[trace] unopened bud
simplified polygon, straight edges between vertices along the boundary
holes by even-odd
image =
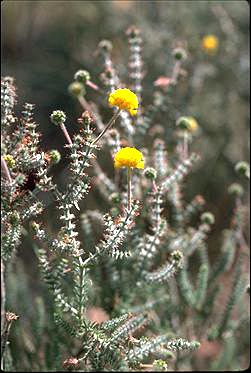
[[[190,122],[189,117],[186,117],[185,116],[178,118],[178,120],[176,122],[176,124],[180,129],[185,130],[189,130],[190,126]]]
[[[241,161],[237,163],[235,167],[235,171],[241,175],[243,175],[249,177],[250,173],[250,167],[248,163],[244,161]]]
[[[185,60],[187,58],[187,54],[185,50],[182,48],[175,48],[172,53],[175,59],[178,60]]]
[[[20,216],[18,212],[16,211],[14,211],[10,216],[9,220],[12,225],[17,225],[20,221]]]
[[[110,52],[111,51],[113,47],[111,42],[108,40],[102,40],[98,45],[98,47],[106,52]]]
[[[40,227],[39,224],[34,221],[31,221],[30,223],[30,227],[34,233],[37,233],[38,232]]]
[[[182,258],[183,260],[183,254],[178,250],[176,250],[172,252],[171,255],[171,259],[176,262],[181,262]]]
[[[85,93],[85,89],[83,85],[84,84],[80,84],[82,83],[75,81],[77,82],[73,82],[68,86],[68,90],[69,92],[72,96],[76,96],[76,97],[85,95],[86,91]]]
[[[157,170],[152,167],[147,167],[144,171],[144,175],[147,179],[154,180],[157,178]]]
[[[244,190],[242,186],[238,183],[235,183],[231,184],[228,188],[228,193],[231,194],[232,194],[239,197],[243,196],[244,192]]]
[[[88,81],[90,80],[90,73],[88,71],[84,70],[79,70],[75,73],[74,77],[74,81],[75,80],[79,82],[84,84]]]
[[[65,123],[66,119],[66,115],[63,111],[59,110],[54,110],[56,111],[53,111],[50,117],[52,123],[56,125],[60,125]]]
[[[61,155],[58,150],[51,150],[49,154],[51,162],[51,163],[55,164],[59,163],[61,159]]]
[[[215,220],[215,219],[214,215],[210,212],[204,212],[201,216],[201,218],[200,216],[202,222],[210,225],[214,224]]]

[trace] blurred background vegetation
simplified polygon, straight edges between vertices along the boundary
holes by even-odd
[[[119,1],[2,1],[2,57],[1,64],[3,76],[8,75],[14,77],[18,88],[18,99],[17,112],[20,113],[25,102],[30,102],[36,105],[35,116],[42,133],[42,147],[46,150],[54,148],[62,152],[62,161],[54,169],[56,177],[63,183],[67,161],[63,135],[49,120],[50,113],[57,108],[63,110],[67,113],[69,130],[72,134],[77,128],[76,122],[82,111],[80,105],[68,92],[68,85],[72,82],[74,73],[79,69],[85,69],[89,71],[94,82],[99,83],[99,76],[102,71],[102,61],[97,52],[98,43],[104,39],[109,39],[113,44],[113,60],[123,81],[127,82],[128,44],[125,32],[131,24],[135,25],[141,30],[143,42],[144,75],[143,108],[152,102],[153,82],[160,76],[170,76],[173,64],[172,49],[179,43],[187,49],[188,57],[184,65],[186,76],[179,84],[175,96],[176,109],[179,115],[191,115],[198,121],[201,131],[192,148],[203,156],[200,165],[189,179],[186,187],[189,198],[199,193],[206,198],[206,208],[215,214],[216,222],[211,237],[212,255],[217,254],[217,244],[222,237],[218,234],[229,225],[230,215],[234,202],[226,190],[230,184],[239,180],[234,170],[235,164],[241,160],[249,161],[249,123],[250,119],[249,104],[250,97],[249,78],[249,6],[247,1]],[[201,38],[207,34],[214,34],[219,40],[219,47],[216,53],[210,56],[201,49]],[[83,204],[83,208],[96,208],[101,204],[94,193]],[[88,89],[86,99],[96,102],[96,95]],[[31,257],[27,245],[22,255],[27,259]],[[37,266],[30,267],[31,278],[36,275]],[[174,126],[174,123],[162,121],[161,126]],[[110,110],[105,108],[104,115],[110,116]],[[242,185],[247,189],[249,184],[244,180]],[[249,220],[247,221],[246,234],[248,235]],[[36,282],[33,286],[36,293]],[[248,196],[245,203],[249,203]]]
[[[196,177],[190,179],[188,187],[192,195],[198,193],[204,195],[208,203],[208,207],[216,214],[217,228],[220,230],[227,225],[231,200],[227,193],[227,186],[235,180],[234,165],[238,160],[248,160],[249,154],[249,48],[249,6],[247,1],[77,1],[2,1],[2,75],[10,75],[15,77],[18,88],[19,102],[18,111],[26,100],[36,105],[36,118],[44,135],[42,144],[45,149],[56,148],[63,152],[63,137],[49,121],[51,111],[58,108],[65,111],[69,119],[70,132],[76,130],[76,121],[82,110],[77,101],[69,95],[67,88],[77,70],[83,68],[90,71],[93,81],[97,82],[102,69],[102,62],[96,52],[98,43],[103,39],[110,39],[113,44],[113,61],[126,82],[126,69],[128,61],[128,47],[125,32],[132,23],[142,30],[145,78],[144,76],[143,107],[152,101],[153,83],[160,75],[170,76],[173,62],[171,55],[172,48],[179,43],[185,46],[188,52],[188,58],[184,67],[188,75],[178,87],[176,97],[176,106],[181,115],[191,115],[196,118],[202,131],[193,148],[204,156]],[[208,55],[201,48],[201,38],[206,34],[215,34],[219,40],[219,47],[216,54]],[[65,165],[62,161],[55,172],[62,175]],[[96,100],[95,94],[88,90],[87,99]]]

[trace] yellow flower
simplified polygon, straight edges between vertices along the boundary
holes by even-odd
[[[4,156],[4,158],[9,168],[13,168],[14,167],[16,162],[15,161],[12,155],[7,154],[7,155]]]
[[[189,131],[193,133],[195,133],[198,129],[199,125],[198,127],[198,123],[195,118],[191,117],[186,118],[188,119],[189,123]]]
[[[138,106],[138,99],[136,95],[133,92],[126,88],[122,88],[116,90],[111,93],[108,100],[110,105],[113,106],[117,106],[119,109],[128,111],[132,116],[137,114]]]
[[[144,164],[143,155],[140,151],[135,148],[127,147],[121,149],[115,154],[114,161],[114,167],[116,168],[120,168],[124,167],[133,168],[144,169]]]
[[[218,47],[219,42],[217,37],[214,35],[207,35],[203,37],[202,42],[202,47],[206,52],[211,53],[215,51]]]

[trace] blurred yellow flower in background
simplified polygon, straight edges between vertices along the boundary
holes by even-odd
[[[133,168],[144,169],[144,164],[143,155],[140,151],[135,148],[127,147],[121,149],[115,154],[114,161],[114,167],[116,168],[120,168],[124,167]]]
[[[125,110],[127,111],[133,116],[137,114],[138,106],[138,99],[135,93],[126,88],[121,88],[112,92],[109,96],[109,104],[112,106],[116,106],[121,110]]]
[[[208,53],[212,53],[216,51],[218,47],[219,42],[218,38],[214,35],[205,35],[202,39],[202,48]]]
[[[12,155],[6,154],[8,155],[6,155],[3,157],[5,160],[9,168],[13,168],[14,167],[16,163]]]
[[[189,128],[188,128],[191,133],[193,133],[197,132],[197,131],[199,127],[198,123],[195,118],[191,117],[186,118],[188,119],[189,124]]]

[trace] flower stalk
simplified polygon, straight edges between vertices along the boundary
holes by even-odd
[[[186,131],[184,131],[183,144],[183,160],[187,159],[188,157],[188,132]]]
[[[99,135],[92,143],[92,145],[96,144],[104,135],[112,126],[115,122],[118,117],[119,117],[121,111],[122,110],[118,109],[110,120],[107,125],[102,131]]]
[[[128,197],[128,204],[127,208],[129,212],[131,208],[131,197],[132,193],[131,192],[132,188],[131,175],[132,170],[131,167],[128,167],[127,170],[127,187],[128,191],[127,189]]]
[[[72,145],[72,141],[68,132],[64,124],[62,123],[61,122],[60,127],[62,130],[65,136],[67,141],[68,141],[69,145]]]

